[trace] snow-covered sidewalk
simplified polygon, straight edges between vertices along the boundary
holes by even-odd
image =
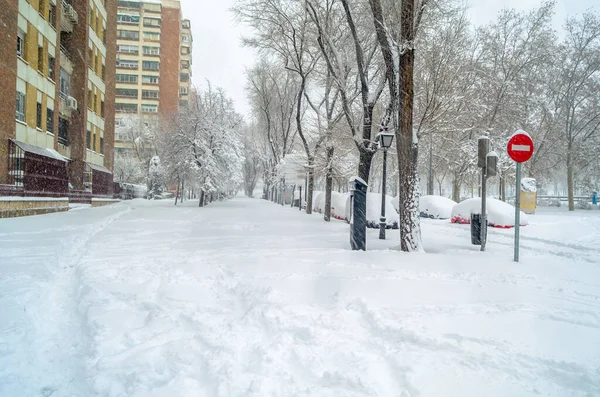
[[[524,232],[522,263],[512,264],[512,231],[490,231],[488,252],[482,253],[470,245],[468,227],[424,219],[423,232],[427,254],[405,254],[389,249],[398,244],[397,231],[388,231],[388,241],[377,241],[377,230],[369,231],[369,252],[349,252],[348,225],[337,220],[326,225],[319,215],[311,216],[261,200],[238,198],[201,209],[191,202],[175,208],[171,202],[132,201],[106,207],[18,219],[0,220],[0,396],[107,397],[202,396],[464,396],[600,396],[600,215],[595,213],[558,214],[548,213],[532,216]]]

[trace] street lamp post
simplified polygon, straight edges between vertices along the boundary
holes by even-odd
[[[382,194],[381,212],[380,223],[380,230],[379,239],[386,240],[386,216],[385,212],[386,202],[386,190],[387,168],[387,151],[391,146],[394,138],[394,134],[387,132],[387,129],[378,134],[378,140],[379,146],[383,151],[383,159]]]

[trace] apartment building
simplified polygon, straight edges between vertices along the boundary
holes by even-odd
[[[144,129],[155,129],[159,120],[170,117],[179,111],[180,79],[180,60],[182,51],[182,15],[180,2],[172,0],[149,0],[143,1],[117,0],[117,21],[116,96],[117,129],[116,144],[117,150],[140,149],[139,144],[143,144]],[[187,36],[191,45],[191,31]]]
[[[2,0],[0,10],[0,39],[13,45],[0,45],[0,184],[0,195],[45,196],[67,196],[73,191],[87,191],[98,196],[110,195],[112,191],[112,178],[114,134],[114,89],[116,33],[116,0]]]
[[[189,104],[190,92],[191,88],[192,66],[192,60],[193,38],[191,30],[191,21],[186,19],[182,21],[181,35],[180,72],[179,95],[179,101],[180,107],[186,108]]]

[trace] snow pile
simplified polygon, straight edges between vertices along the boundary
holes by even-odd
[[[515,210],[514,206],[494,198],[488,197],[487,202],[487,208],[488,224],[493,227],[507,228],[508,227],[514,227]],[[454,206],[451,213],[451,223],[470,224],[471,214],[481,214],[481,198],[472,198],[464,201]],[[529,225],[528,218],[526,214],[521,211],[521,215],[520,222],[521,226]]]
[[[377,193],[367,193],[367,226],[371,228],[379,228],[381,212],[381,194]],[[385,209],[386,213],[386,223],[389,228],[398,228],[399,220],[399,216],[393,205],[393,197],[389,196],[386,196],[386,205]],[[350,197],[348,195],[345,212],[345,219],[350,220]]]
[[[337,219],[342,220],[346,220],[346,207],[349,195],[337,192],[332,192],[331,203],[331,216]],[[316,212],[323,213],[325,212],[325,206],[326,196],[325,192],[318,195],[314,203],[313,207]]]
[[[521,179],[521,191],[528,192],[537,192],[536,181],[535,179],[531,178],[525,178]]]

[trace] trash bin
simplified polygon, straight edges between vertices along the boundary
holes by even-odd
[[[481,245],[481,214],[471,214],[471,223],[470,221],[471,229],[471,240],[473,245]]]

